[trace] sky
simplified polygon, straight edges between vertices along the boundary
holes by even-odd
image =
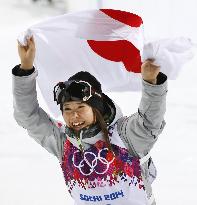
[[[17,35],[28,27],[37,22],[66,12],[66,10],[73,11],[96,8],[99,5],[97,1],[91,1],[86,0],[83,4],[78,0],[66,3],[60,0],[56,0],[56,5],[52,6],[48,5],[44,0],[35,4],[27,0],[0,0],[0,23],[1,27],[0,40],[1,71],[0,90],[0,112],[1,116],[0,137],[1,141],[0,146],[0,205],[49,205],[56,204],[61,205],[65,204],[72,205],[73,201],[67,192],[62,173],[57,159],[46,151],[29,137],[24,129],[18,126],[13,117],[11,71],[14,66],[19,63],[19,58],[17,52]],[[197,167],[196,131],[197,119],[197,82],[196,78],[197,72],[197,55],[191,61],[186,64],[176,80],[168,82],[167,109],[165,116],[166,126],[158,141],[151,152],[152,157],[157,168],[158,176],[153,185],[154,194],[158,205],[175,204],[184,205],[197,203],[196,195],[197,177],[196,179]],[[194,19],[197,17],[194,13],[195,1],[190,0],[190,3],[184,0],[180,2],[174,0],[171,5],[169,1],[152,0],[146,1],[123,1],[119,3],[108,0],[104,0],[100,6],[105,7],[133,11],[143,16],[146,32],[146,37],[150,39],[180,36],[185,36],[190,38],[197,43],[196,34],[197,30]],[[109,93],[108,95],[116,101],[122,109],[125,115],[129,115],[137,111],[140,100],[141,92],[133,93],[125,92],[127,93]],[[40,93],[38,97],[41,106],[45,108],[45,104]],[[127,99],[131,99],[128,103]]]

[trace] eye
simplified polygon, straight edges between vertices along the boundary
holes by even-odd
[[[83,105],[81,105],[77,108],[84,108],[86,106]]]
[[[64,111],[70,111],[72,109],[68,108],[64,108]]]

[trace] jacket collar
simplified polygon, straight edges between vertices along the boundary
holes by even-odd
[[[94,124],[90,126],[91,127],[81,129],[78,133],[71,128],[70,129],[67,125],[65,131],[66,135],[67,135],[72,138],[75,138],[75,140],[78,135],[79,137],[82,132],[82,139],[89,138],[90,138],[98,134],[101,130],[99,125],[98,124]]]

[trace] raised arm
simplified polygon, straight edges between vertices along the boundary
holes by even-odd
[[[146,155],[150,151],[154,144],[157,140],[158,136],[162,131],[165,125],[164,116],[166,109],[167,80],[167,76],[160,72],[159,66],[155,65],[153,60],[148,60],[143,63],[141,70],[142,72],[142,96],[138,112],[128,117],[123,118],[118,121],[118,129],[120,134],[128,144],[134,153],[142,157]]]
[[[35,55],[35,45],[33,37],[27,41],[27,46],[18,45],[18,50],[21,61],[21,65],[15,66],[12,71],[13,75],[13,89],[14,111],[14,115],[15,119],[19,125],[26,129],[29,135],[34,138],[34,139],[51,153],[55,155],[61,161],[61,157],[63,148],[63,140],[64,135],[61,133],[61,129],[57,125],[56,121],[51,118],[42,108],[40,108],[37,100],[36,83],[37,72],[33,66],[33,63]]]

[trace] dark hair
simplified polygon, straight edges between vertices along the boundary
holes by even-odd
[[[107,125],[103,117],[98,109],[92,107],[93,112],[96,117],[96,121],[97,121],[100,127],[103,134],[105,140],[110,151],[112,151],[112,148],[109,138]]]

